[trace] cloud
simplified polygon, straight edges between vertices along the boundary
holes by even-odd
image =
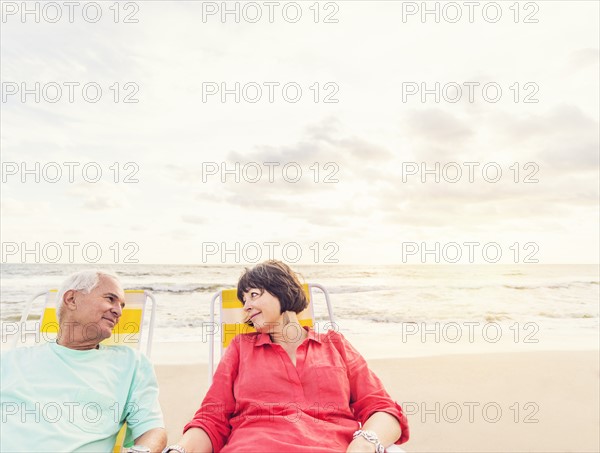
[[[206,218],[202,216],[198,215],[182,215],[181,218],[184,223],[192,224],[194,225],[198,225],[206,223]]]
[[[123,192],[123,187],[117,184],[104,181],[100,181],[96,183],[76,183],[66,191],[67,194],[80,200],[81,202],[81,207],[88,210],[98,211],[114,210],[112,209],[127,207],[129,204],[126,197]]]
[[[188,230],[179,228],[177,229],[171,230],[168,234],[168,235],[172,240],[179,241],[187,241],[193,239],[196,235],[192,232]]]
[[[505,112],[499,112],[490,118],[497,129],[497,135],[503,136],[513,142],[525,142],[538,139],[553,140],[557,137],[566,136],[579,139],[579,135],[583,133],[586,138],[593,134],[598,127],[598,122],[584,113],[579,107],[571,104],[560,104],[543,113],[532,113],[525,115],[516,115]]]
[[[570,53],[566,66],[570,72],[578,72],[583,69],[590,67],[596,67],[600,62],[600,48],[583,48],[574,51]]]
[[[472,128],[467,125],[468,121],[460,119],[447,111],[437,108],[429,108],[422,110],[412,110],[409,114],[405,115],[403,122],[403,132],[411,136],[417,136],[420,140],[436,144],[444,145],[450,143],[456,146],[460,146],[467,142],[474,134]]]
[[[11,217],[28,217],[35,216],[41,213],[49,214],[52,211],[50,203],[40,200],[21,200],[3,194],[0,204],[3,218],[5,219]]]
[[[46,23],[43,19],[39,24],[31,20],[24,23],[12,19],[3,25],[3,80],[29,80],[34,76],[39,82],[58,81],[96,81],[105,80],[120,81],[125,73],[132,76],[136,65],[133,58],[136,54],[131,50],[133,41],[124,38],[128,35],[127,28],[110,20],[102,20],[96,24],[88,24],[80,16],[73,22],[61,27],[57,33],[57,24]],[[118,42],[119,52],[115,51],[115,42]],[[105,9],[102,14],[111,13]]]
[[[109,210],[115,208],[122,207],[121,203],[117,200],[106,196],[101,195],[97,196],[92,196],[87,198],[83,205],[84,209],[95,210]]]

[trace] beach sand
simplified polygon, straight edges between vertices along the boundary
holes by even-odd
[[[369,360],[369,365],[384,383],[391,396],[403,406],[409,420],[411,439],[402,447],[409,452],[600,452],[599,371],[599,351],[555,351],[452,355],[413,358],[379,359]],[[181,365],[172,364],[155,366],[160,386],[162,404],[170,443],[178,441],[182,429],[198,408],[207,389],[207,366],[203,364]]]

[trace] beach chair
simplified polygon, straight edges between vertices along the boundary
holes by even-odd
[[[214,345],[216,335],[219,334],[220,342],[220,356],[222,357],[224,351],[236,335],[243,333],[255,332],[254,328],[244,323],[245,316],[242,302],[237,299],[237,291],[234,287],[233,289],[226,289],[216,292],[212,297],[210,307],[210,329],[208,333],[209,347],[209,365],[208,376],[209,386],[211,385],[215,369]],[[315,289],[320,290],[324,295],[328,313],[329,324],[333,326],[334,320],[333,312],[328,291],[322,285],[316,284],[304,284],[303,287],[308,299],[309,303],[306,309],[298,314],[298,319],[301,325],[305,326],[314,327],[314,317],[313,294]],[[216,321],[216,314],[215,305],[219,303],[219,322]]]
[[[150,360],[152,349],[152,345],[156,308],[156,300],[150,291],[129,289],[125,291],[125,305],[118,323],[114,326],[112,335],[101,343],[109,345],[125,345],[140,350],[143,342],[142,335],[145,324],[145,314],[148,308],[148,301],[151,301],[150,318],[148,323],[145,352],[141,350]],[[19,330],[14,335],[12,347],[17,347],[19,344],[18,339],[23,337],[23,331],[35,301],[40,298],[45,296],[45,304],[39,321],[35,321],[36,343],[54,341],[57,336],[59,326],[56,313],[57,309],[57,296],[58,290],[53,289],[48,291],[41,292],[33,296],[27,303],[18,326]],[[130,444],[126,422],[122,427],[117,436],[113,453],[120,453],[126,441]],[[33,329],[27,329],[26,333],[32,333]]]

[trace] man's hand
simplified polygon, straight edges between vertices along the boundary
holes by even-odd
[[[142,435],[135,439],[135,443],[150,448],[151,452],[155,453],[159,453],[163,450],[166,445],[167,439],[166,432],[164,428],[155,428],[146,432]]]

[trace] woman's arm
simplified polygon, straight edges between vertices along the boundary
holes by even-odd
[[[213,453],[213,448],[209,437],[203,429],[199,428],[189,428],[184,434],[177,444],[179,446],[184,448],[187,453]]]
[[[374,412],[369,418],[361,429],[364,431],[371,431],[375,432],[381,444],[386,447],[394,443],[401,435],[401,429],[400,424],[395,417],[385,412]],[[346,452],[375,452],[375,444],[368,441],[363,437],[359,436],[350,443]]]
[[[363,426],[362,430],[371,430],[377,433],[379,440],[384,446],[388,446],[395,442],[404,443],[409,439],[409,429],[407,421],[402,409],[390,396],[377,376],[370,370],[366,361],[354,347],[340,333],[335,333],[333,339],[337,341],[336,346],[344,361],[347,371],[350,387],[350,406],[356,418]],[[381,425],[386,432],[377,431]],[[360,442],[370,443],[364,437]],[[362,451],[371,451],[367,449]]]

